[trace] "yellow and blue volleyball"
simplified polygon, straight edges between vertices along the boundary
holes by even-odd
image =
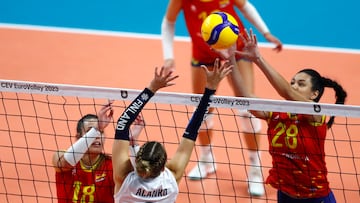
[[[203,22],[201,28],[201,33],[202,37],[206,43],[215,49],[225,49],[231,47],[237,41],[239,33],[239,27],[237,22],[233,16],[225,12],[215,12],[208,15]]]

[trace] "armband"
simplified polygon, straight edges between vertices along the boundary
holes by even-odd
[[[98,131],[94,128],[92,128],[83,136],[79,139],[71,146],[70,146],[64,154],[64,158],[70,165],[75,166],[81,159],[85,153],[91,145],[95,140],[95,139],[101,135],[99,131]]]
[[[129,132],[131,124],[132,124],[141,111],[145,105],[151,98],[154,94],[150,89],[146,88],[133,100],[133,101],[125,110],[122,115],[118,119],[115,131],[115,139],[120,140],[125,140],[129,141],[130,140],[129,136],[130,132]]]
[[[162,22],[161,29],[162,42],[163,56],[164,60],[168,59],[172,59],[174,58],[173,49],[173,44],[175,32],[175,24],[173,23],[171,23],[164,17]]]
[[[246,1],[246,2],[242,8],[240,9],[245,18],[252,24],[253,24],[260,33],[264,35],[265,34],[270,32],[267,26],[260,15],[255,7],[248,1]]]
[[[197,108],[188,124],[186,129],[183,135],[184,138],[190,139],[194,141],[196,141],[198,133],[200,127],[202,122],[203,122],[204,116],[208,109],[209,105],[209,104],[211,101],[210,97],[214,94],[216,90],[212,90],[207,88],[205,88],[205,91],[203,95]]]

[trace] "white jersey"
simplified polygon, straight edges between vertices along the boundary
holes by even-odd
[[[165,170],[157,177],[153,179],[145,180],[138,176],[135,170],[128,174],[123,183],[120,189],[114,196],[115,203],[144,203],[151,202],[166,203],[170,203],[175,202],[179,192],[178,186],[175,178],[173,174],[169,169],[165,167]]]

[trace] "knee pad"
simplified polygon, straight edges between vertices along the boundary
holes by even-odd
[[[260,119],[256,118],[256,117],[246,110],[239,110],[240,122],[241,125],[244,132],[247,133],[259,133],[261,130],[261,123]]]

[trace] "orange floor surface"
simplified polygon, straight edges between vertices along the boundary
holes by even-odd
[[[163,64],[160,40],[152,39],[129,38],[116,36],[104,36],[89,34],[80,34],[56,32],[0,28],[0,79],[54,83],[114,87],[134,89],[143,89],[153,76],[154,68]],[[289,80],[299,70],[306,67],[315,68],[325,76],[336,80],[341,83],[348,93],[347,104],[360,105],[359,81],[360,67],[360,54],[352,53],[338,53],[331,51],[318,51],[289,49],[285,46],[282,52],[276,53],[269,48],[261,48],[264,57],[281,73]],[[211,175],[212,178],[202,181],[191,181],[183,179],[180,185],[180,191],[189,189],[202,191],[206,184],[206,190],[209,194],[189,196],[181,193],[177,202],[181,203],[192,202],[200,203],[205,202],[251,202],[255,203],[276,202],[276,191],[268,186],[266,186],[267,197],[252,198],[248,196],[246,184],[234,185],[217,181],[215,177],[223,177],[228,175],[225,168],[219,167],[216,175]],[[175,42],[176,72],[180,77],[176,80],[176,85],[165,89],[163,91],[191,93],[190,81],[190,55],[191,47],[190,42]],[[255,68],[256,80],[255,87],[257,96],[261,98],[281,99],[273,89],[261,72]],[[334,191],[335,195],[339,203],[346,202],[360,202],[359,192]],[[356,181],[352,178],[345,178],[346,182],[337,182],[339,178],[329,177],[332,186],[339,188],[344,187],[341,185],[354,184],[356,188]],[[225,79],[217,91],[218,95],[232,95],[232,91]],[[4,183],[0,188],[0,202],[10,201],[5,198],[3,185],[10,189],[14,183]],[[334,103],[335,99],[332,91],[327,91],[322,102],[327,103]],[[270,165],[272,160],[267,153],[262,153],[262,159],[265,164]],[[359,133],[350,135],[357,141],[356,145],[360,148],[359,139]],[[50,190],[45,188],[50,186],[44,183],[44,190],[55,195],[55,187]],[[265,136],[261,143],[263,149],[267,148],[267,140]],[[21,182],[25,189],[28,183],[30,188],[34,183],[30,181]],[[360,173],[360,165],[356,164],[359,168],[353,169],[352,173]],[[221,160],[222,152],[216,154],[216,160]],[[328,163],[329,171],[333,164],[331,159]],[[237,199],[232,194],[235,186]],[[1,161],[7,155],[0,153]],[[50,202],[41,198],[36,201],[45,202]],[[188,170],[192,167],[194,163],[189,163]],[[347,163],[343,162],[341,166],[345,168]],[[54,178],[54,174],[49,174],[49,178]],[[245,177],[245,174],[238,174],[239,177]],[[37,202],[31,199],[25,202]],[[359,181],[359,175],[356,175],[357,181]],[[334,153],[329,146],[330,153]],[[265,169],[264,176],[268,175]],[[353,161],[360,162],[358,159]]]

